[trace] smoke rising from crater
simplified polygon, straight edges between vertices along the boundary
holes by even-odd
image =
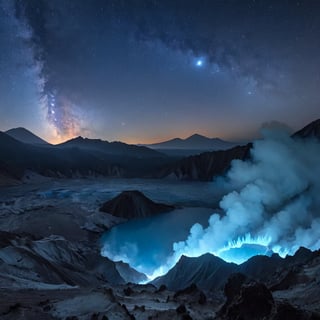
[[[165,264],[155,271],[151,278],[163,274],[169,270],[179,259],[183,255],[196,257],[209,252],[221,257],[227,249],[238,248],[243,244],[259,244],[283,256],[294,253],[301,246],[314,250],[320,248],[320,202],[319,198],[320,188],[320,143],[316,141],[294,139],[284,129],[263,129],[263,139],[254,142],[249,161],[234,160],[230,169],[225,177],[217,179],[215,183],[217,188],[223,187],[229,190],[219,203],[224,215],[215,213],[210,217],[208,227],[204,228],[201,224],[194,224],[187,239],[173,244],[174,253]]]
[[[266,237],[270,238],[269,246],[273,251],[287,253],[294,253],[300,245],[313,249],[318,249],[320,245],[320,222],[319,201],[320,183],[319,179],[320,173],[320,143],[313,141],[304,141],[292,139],[286,132],[278,130],[263,130],[264,139],[255,141],[251,153],[251,161],[234,160],[224,182],[232,190],[221,199],[220,206],[226,214],[222,217],[216,213],[210,217],[209,226],[204,230],[201,225],[196,224],[191,229],[187,240],[174,244],[175,254],[199,255],[208,252],[218,253],[227,243],[249,233],[254,237]]]
[[[119,249],[112,248],[112,244],[105,243],[101,253],[111,259],[124,260],[139,271],[147,273],[150,279],[164,274],[175,265],[182,255],[196,257],[206,253],[211,253],[231,262],[241,263],[254,255],[261,254],[268,255],[275,252],[283,256],[294,253],[301,246],[314,250],[320,248],[320,201],[318,196],[320,189],[320,142],[315,140],[292,138],[286,128],[272,125],[266,127],[262,130],[263,138],[254,142],[249,159],[245,161],[239,160],[234,160],[230,169],[224,177],[219,177],[211,184],[214,190],[223,190],[224,194],[219,204],[220,209],[211,215],[206,226],[203,218],[200,224],[201,214],[198,208],[192,210],[198,210],[196,223],[190,228],[189,235],[183,234],[181,238],[171,234],[171,229],[174,233],[185,228],[184,222],[178,221],[172,224],[164,239],[155,240],[148,234],[149,245],[153,247],[160,241],[163,248],[167,242],[168,250],[154,262],[150,255],[157,254],[137,246],[134,252],[127,246],[123,246]],[[145,230],[138,233],[137,237],[146,237]],[[130,243],[135,240],[129,237]],[[169,243],[173,243],[171,251]]]

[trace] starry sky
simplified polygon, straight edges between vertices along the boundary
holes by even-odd
[[[94,138],[99,137],[110,141],[119,140],[131,143],[151,143],[175,137],[186,137],[196,132],[212,137],[218,137],[229,140],[245,140],[257,136],[259,129],[263,123],[274,121],[285,123],[294,130],[320,117],[320,1],[269,0],[50,0],[0,0],[0,130],[23,126],[53,143],[57,143],[78,135]]]

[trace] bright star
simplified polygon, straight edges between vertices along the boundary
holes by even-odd
[[[196,66],[201,67],[203,64],[203,60],[200,59],[196,61]]]

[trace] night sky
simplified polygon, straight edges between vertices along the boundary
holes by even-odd
[[[178,136],[183,138],[196,132],[204,135],[232,140],[249,139],[255,136],[263,123],[275,120],[297,129],[320,117],[320,1],[266,1],[164,0],[49,0],[0,0],[0,130],[4,131],[13,127],[23,126],[53,143],[59,142],[78,135],[109,140],[120,140],[131,143],[150,143]]]

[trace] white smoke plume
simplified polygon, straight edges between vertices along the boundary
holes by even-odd
[[[205,253],[212,253],[218,256],[229,248],[239,247],[246,243],[263,245],[283,256],[294,253],[301,245],[310,249],[319,249],[320,243],[320,142],[294,139],[288,133],[281,130],[275,130],[263,129],[263,139],[255,141],[251,153],[251,159],[246,161],[234,160],[230,169],[223,181],[230,191],[220,200],[220,206],[224,214],[214,214],[210,217],[208,227],[204,228],[199,224],[194,224],[187,239],[173,245],[174,253],[162,267],[155,271],[151,278],[164,273],[175,264],[182,255],[191,256],[199,256]]]

